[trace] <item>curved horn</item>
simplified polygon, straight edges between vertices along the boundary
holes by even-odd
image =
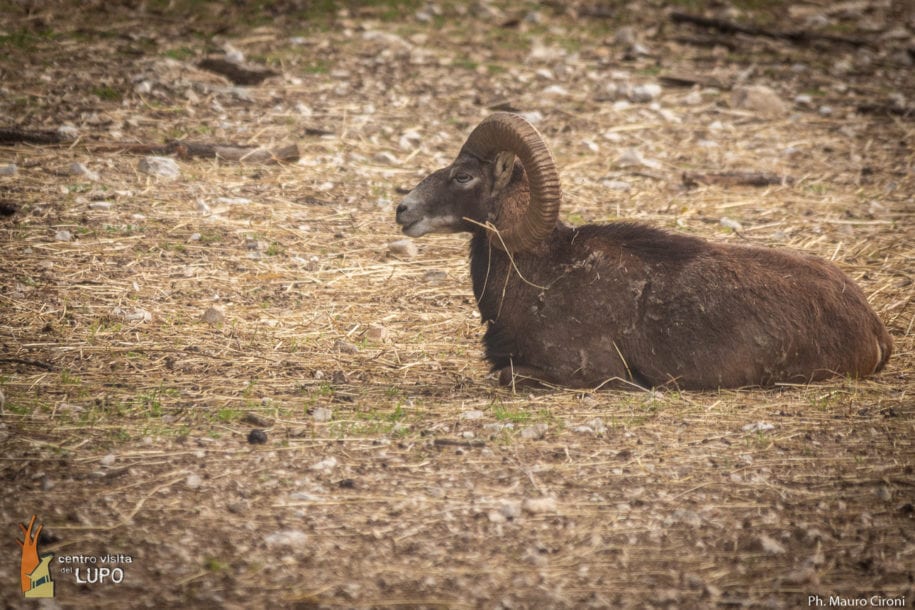
[[[552,232],[557,220],[562,197],[559,176],[553,158],[542,137],[535,127],[519,115],[506,112],[497,112],[484,119],[470,134],[461,150],[484,160],[493,160],[499,152],[508,151],[516,155],[528,176],[530,192],[530,204],[522,217],[513,226],[501,228],[502,240],[493,240],[494,244],[501,249],[503,241],[508,250],[524,250],[532,248]]]

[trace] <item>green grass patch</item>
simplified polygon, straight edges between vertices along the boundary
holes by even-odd
[[[97,96],[101,101],[114,101],[118,102],[122,100],[123,96],[121,92],[117,89],[108,85],[101,85],[92,88],[91,93]]]

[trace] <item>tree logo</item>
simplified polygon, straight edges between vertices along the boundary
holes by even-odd
[[[39,535],[43,526],[39,524],[33,535],[32,532],[37,516],[33,515],[27,527],[20,523],[19,527],[25,537],[23,541],[16,540],[22,549],[21,558],[21,567],[20,571],[22,592],[26,598],[53,598],[55,593],[55,585],[50,574],[50,564],[54,557],[54,553],[47,553],[39,555],[37,546]]]

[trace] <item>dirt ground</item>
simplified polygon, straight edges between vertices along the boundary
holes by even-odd
[[[40,553],[51,552],[55,594],[40,607],[800,608],[809,606],[910,607],[915,603],[914,172],[915,16],[904,1],[540,3],[308,2],[174,2],[0,2],[0,141],[0,403],[0,598],[4,607],[35,607],[19,590],[19,524],[38,515]],[[473,125],[497,108],[524,112],[541,129],[560,167],[565,197],[562,219],[574,224],[634,220],[727,242],[799,249],[833,260],[860,284],[893,336],[896,350],[886,370],[872,379],[720,392],[524,391],[500,388],[482,361],[482,328],[470,288],[466,236],[430,236],[405,245],[394,221],[395,204],[424,174],[450,162]],[[298,161],[274,162],[201,157],[172,141],[298,149]],[[269,74],[259,84],[235,85],[200,62],[228,55]],[[150,175],[141,163],[152,150],[177,162],[177,179]],[[764,184],[744,185],[725,172],[752,172]],[[41,129],[58,143],[12,140]]]

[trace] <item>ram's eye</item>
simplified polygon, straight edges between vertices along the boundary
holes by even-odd
[[[471,181],[473,178],[472,176],[466,173],[461,172],[454,175],[453,178],[454,181],[461,184],[465,184]]]

